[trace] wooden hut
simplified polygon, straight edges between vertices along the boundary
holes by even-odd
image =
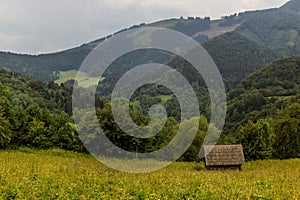
[[[233,169],[231,170],[237,169],[241,170],[241,166],[245,163],[244,155],[242,145],[238,144],[240,145],[206,145],[203,147],[205,158],[205,167],[209,170],[220,170]]]

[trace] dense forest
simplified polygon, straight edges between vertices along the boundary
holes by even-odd
[[[45,83],[38,80],[24,78],[17,74],[8,72],[1,70],[0,75],[1,79],[0,84],[0,124],[1,129],[0,140],[0,144],[1,148],[15,148],[21,146],[37,148],[45,148],[56,147],[70,150],[83,151],[83,148],[79,139],[76,133],[74,124],[71,117],[71,99],[72,87],[68,85],[63,85],[59,86],[53,82]]]
[[[228,92],[228,109],[226,123],[223,132],[224,138],[236,137],[241,138],[240,142],[246,147],[251,144],[254,146],[250,147],[254,151],[258,149],[264,149],[269,151],[268,157],[272,155],[280,158],[299,157],[299,150],[300,141],[299,137],[300,89],[300,84],[299,80],[300,74],[300,57],[289,57],[273,62],[265,67],[251,74],[246,78],[235,88]],[[253,156],[247,156],[254,159],[260,159],[265,157],[256,158],[257,152],[252,152]],[[265,147],[258,145],[266,145]]]
[[[215,62],[223,78],[226,87],[227,97],[227,113],[225,125],[218,143],[223,144],[232,144],[239,143],[243,144],[246,160],[252,160],[274,158],[284,159],[300,157],[300,49],[300,26],[299,13],[300,9],[298,1],[291,1],[281,8],[240,13],[222,17],[220,20],[212,20],[208,17],[194,17],[166,20],[150,24],[142,24],[118,31],[114,34],[146,26],[169,28],[191,36],[202,44]],[[108,36],[66,51],[49,54],[35,55],[22,55],[5,52],[0,52],[0,149],[11,149],[27,147],[40,149],[59,148],[79,152],[87,152],[79,137],[73,117],[72,100],[74,77],[69,77],[68,81],[59,85],[53,81],[60,79],[60,72],[77,71],[84,58],[101,42],[113,36]],[[168,116],[164,128],[155,136],[144,139],[138,139],[123,132],[118,126],[114,120],[111,109],[110,97],[115,85],[122,75],[132,68],[141,64],[154,62],[168,65],[176,70],[186,78],[193,88],[198,98],[201,114],[195,140],[188,150],[179,160],[186,161],[194,161],[199,159],[198,155],[207,130],[211,126],[216,133],[221,133],[210,122],[211,107],[209,94],[203,79],[187,61],[169,52],[150,50],[132,51],[113,62],[105,72],[97,88],[95,98],[97,118],[107,137],[116,145],[131,152],[152,152],[161,148],[170,142],[176,133],[181,122],[189,130],[196,127],[189,127],[198,118],[193,118],[182,122],[179,102],[171,90],[160,85],[150,84],[139,88],[131,97],[130,110],[131,117],[136,124],[142,126],[147,126],[150,121],[148,113],[152,105],[159,104],[165,107]],[[90,142],[97,139],[97,135],[88,136]],[[216,30],[222,34],[210,35]],[[88,116],[81,116],[84,120],[89,121]],[[162,122],[157,121],[158,126]]]
[[[242,142],[247,160],[274,158],[290,158],[299,157],[300,147],[299,129],[300,113],[299,79],[300,73],[300,57],[291,57],[276,61],[253,73],[241,81],[239,85],[228,92],[228,112],[224,131],[218,143],[223,144]],[[71,100],[72,90],[72,85],[67,83],[59,85],[52,82],[44,83],[40,81],[23,77],[18,74],[7,72],[2,70],[0,74],[1,78],[0,109],[0,142],[1,148],[18,148],[22,147],[39,148],[51,148],[56,147],[79,152],[87,152],[77,135],[72,116]],[[178,104],[168,104],[172,99],[164,102],[157,96],[164,94],[171,94],[171,92],[159,87],[156,91],[152,91],[152,97],[148,98],[147,89],[138,91],[132,100],[131,115],[135,123],[141,126],[146,126],[150,119],[144,111],[149,110],[144,105],[150,106],[157,103],[163,104],[171,112],[164,127],[156,136],[145,139],[138,139],[128,135],[121,130],[114,120],[109,101],[104,97],[96,97],[97,113],[100,126],[111,141],[118,146],[132,152],[152,152],[168,144],[177,132],[179,125],[179,120],[173,112],[180,109]],[[199,159],[198,155],[208,127],[213,125],[209,124],[209,116],[201,115],[197,135],[193,143],[186,153],[179,159],[183,161],[194,161]],[[188,127],[195,118],[181,123]],[[150,92],[152,87],[147,87]]]

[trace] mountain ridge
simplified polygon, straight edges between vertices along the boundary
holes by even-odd
[[[274,10],[283,10],[290,12],[288,8],[294,2],[293,0],[280,8],[254,11],[248,11],[241,13],[234,14],[229,16],[225,16],[217,20],[212,20],[208,17],[193,17],[164,20],[148,24],[135,25],[94,41],[80,45],[80,46],[62,51],[48,54],[32,55],[22,54],[18,54],[7,52],[0,52],[0,67],[9,71],[20,73],[27,76],[39,79],[43,81],[50,81],[59,79],[61,71],[78,70],[82,62],[92,49],[93,49],[101,42],[114,35],[127,30],[142,27],[153,26],[165,28],[170,28],[191,36],[200,43],[203,44],[208,42],[219,36],[229,32],[237,32],[247,37],[259,45],[261,44],[267,48],[271,49],[274,47],[253,37],[244,30],[240,28],[242,26],[250,20],[257,21],[256,18],[264,13]],[[276,52],[285,56],[291,54],[293,55],[300,51],[300,38],[298,43],[298,35],[296,41],[287,38],[286,41],[289,45],[295,42],[295,50],[287,46],[283,53],[279,50]],[[296,31],[291,30],[290,33],[291,37],[294,37]],[[285,46],[280,43],[275,46],[283,47]],[[219,63],[219,67],[223,67],[224,63]],[[299,25],[300,27],[300,21],[296,20]],[[234,53],[231,57],[235,57]]]

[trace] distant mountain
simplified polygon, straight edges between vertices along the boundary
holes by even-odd
[[[208,17],[201,18],[199,17],[189,17],[186,19],[182,17],[179,19],[172,19],[164,20],[145,25],[147,27],[157,27],[166,28],[178,31],[192,37],[197,40],[197,39],[201,38],[201,43],[220,35],[229,32],[233,31],[241,24],[252,17],[257,13],[261,12],[263,11],[249,11],[222,17],[220,20],[212,20]],[[203,39],[206,38],[206,40]]]
[[[213,58],[223,75],[228,88],[234,87],[239,81],[250,73],[271,61],[282,56],[300,54],[300,46],[299,33],[300,21],[295,11],[299,1],[290,1],[281,8],[268,10],[254,11],[249,11],[222,17],[220,20],[212,20],[208,17],[193,17],[165,20],[149,24],[142,24],[133,26],[127,29],[123,29],[113,34],[87,44],[84,44],[79,47],[51,54],[44,54],[36,56],[28,55],[22,55],[4,52],[0,52],[0,67],[10,71],[18,73],[45,81],[56,80],[60,78],[63,72],[71,70],[78,70],[83,60],[93,48],[101,42],[115,34],[131,29],[148,26],[157,27],[164,27],[179,31],[192,37],[204,46]],[[112,68],[109,73],[112,78],[116,78],[118,74],[131,66],[126,62],[119,65],[119,68]],[[135,63],[147,62],[154,59],[151,52]],[[162,62],[169,62],[170,57],[163,55],[156,59]],[[75,77],[71,76],[64,79],[71,79]]]
[[[44,54],[35,56],[29,55],[23,55],[6,52],[0,52],[0,67],[6,70],[19,73],[24,75],[45,81],[55,80],[58,79],[60,71],[66,71],[76,69],[78,69],[84,59],[90,52],[95,46],[92,42],[91,44],[85,44],[79,47],[60,52],[49,54]]]
[[[296,55],[300,55],[300,19],[299,15],[293,12],[289,12],[285,9],[279,8],[281,9],[273,9],[258,13],[254,16],[248,20],[236,29],[237,32],[248,37],[254,41],[267,47],[271,49],[277,53],[283,56]]]
[[[300,1],[298,0],[291,0],[288,2],[283,6],[280,8],[291,12],[294,12],[300,14]]]
[[[231,88],[235,86],[244,78],[249,74],[271,62],[279,57],[276,53],[265,47],[236,32],[229,32],[214,38],[203,44],[203,46],[208,52],[215,62],[218,67],[223,78],[227,88]]]
[[[203,46],[211,56],[217,65],[224,80],[227,89],[234,87],[245,77],[252,72],[264,66],[268,63],[279,57],[269,49],[252,41],[246,37],[234,32],[230,32],[214,38],[204,43]],[[183,60],[178,58],[174,59],[171,55],[166,54],[166,52],[161,52],[146,50],[131,53],[124,57],[113,62],[112,64],[104,74],[105,79],[102,81],[99,89],[102,91],[99,95],[104,95],[106,96],[112,93],[114,86],[124,73],[133,67],[147,62],[164,63],[167,61],[168,66],[172,67],[184,75],[191,84],[195,86],[195,90],[201,90],[202,87],[206,87],[201,76],[193,68],[190,64]]]
[[[94,48],[101,42],[113,35],[120,33],[124,31],[141,27],[146,26],[168,28],[179,31],[195,38],[198,42],[203,43],[221,34],[232,31],[244,21],[254,15],[258,11],[252,12],[239,13],[241,14],[239,16],[235,15],[223,17],[222,20],[212,20],[208,17],[203,18],[195,17],[165,20],[149,24],[145,24],[135,25],[121,30],[117,32],[87,44],[84,44],[79,47],[55,53],[38,55],[37,56],[16,54],[7,52],[0,52],[0,67],[9,71],[20,73],[27,76],[39,79],[44,81],[57,80],[60,76],[60,71],[78,70],[83,60],[90,52]]]

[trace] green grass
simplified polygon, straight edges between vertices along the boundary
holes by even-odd
[[[145,26],[147,27],[154,27],[169,28],[174,26],[181,20],[177,19],[167,19],[169,20],[164,20],[148,24],[148,25]]]
[[[156,96],[161,99],[161,101],[165,103],[166,102],[171,99],[172,99],[172,95],[159,95],[161,96]]]
[[[160,95],[156,97],[160,98],[162,103],[166,103],[168,100],[172,99],[172,95]],[[141,106],[139,101],[133,101],[135,102],[131,102],[131,105],[135,108],[140,108],[140,106]]]
[[[100,79],[99,78],[93,78],[89,76],[88,75],[88,74],[83,72],[79,72],[75,70],[70,70],[68,71],[60,71],[59,74],[59,80],[58,78],[55,82],[58,84],[60,84],[72,79],[75,79],[76,77],[77,76],[77,79],[81,86],[87,88],[96,84],[94,83],[98,83]],[[79,76],[76,75],[79,73],[80,76]],[[101,79],[102,81],[103,79],[103,78]]]
[[[298,32],[295,30],[290,30],[289,33],[290,37],[288,38],[290,39],[287,44],[289,47],[292,47],[296,45],[296,41],[298,40]]]
[[[300,199],[300,159],[296,159],[281,161],[272,160],[251,162],[247,163],[243,166],[243,171],[205,171],[203,164],[193,163],[175,163],[166,168],[153,173],[139,174],[132,174],[120,172],[107,168],[91,156],[59,150],[35,151],[28,149],[21,149],[21,151],[0,151],[0,199]]]
[[[72,79],[76,79],[75,78],[77,74],[77,71],[75,70],[71,70],[67,71],[60,71],[59,74],[59,80],[58,78],[55,82],[58,84],[60,84]]]

